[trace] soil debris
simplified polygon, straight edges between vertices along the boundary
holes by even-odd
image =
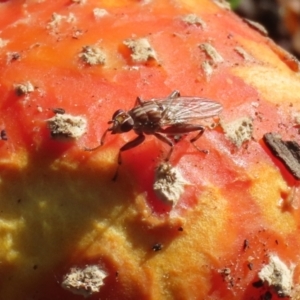
[[[268,133],[264,135],[263,140],[274,156],[275,156],[280,160],[294,177],[299,180],[300,178],[300,147],[298,143],[294,141],[283,141],[280,135],[276,133]]]

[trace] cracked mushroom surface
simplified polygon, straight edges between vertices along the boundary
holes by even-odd
[[[276,299],[281,296],[299,300],[300,262],[300,190],[299,181],[290,169],[269,148],[262,138],[268,133],[274,133],[278,145],[286,146],[296,171],[299,167],[299,159],[289,147],[299,145],[300,83],[298,61],[275,44],[258,28],[243,21],[230,10],[227,2],[206,0],[98,1],[59,0],[55,1],[0,1],[0,8],[0,235],[0,298],[12,300],[29,299],[80,299],[87,295],[92,299],[215,299]],[[150,129],[143,142],[132,128],[128,114],[134,106],[138,97],[144,101],[166,99],[173,90],[179,90],[183,100],[197,98],[200,104],[209,99],[217,102],[224,108],[219,116],[193,118],[193,113],[186,104],[178,120],[172,120],[171,129],[163,128],[158,136],[157,110],[164,119],[177,107],[170,100],[168,108],[157,100],[147,112],[140,101],[139,115],[130,116],[136,128],[141,129],[138,117],[149,121],[143,130]],[[288,285],[280,287],[281,282],[270,280],[278,268],[274,254],[279,258],[288,274]],[[173,143],[174,150],[168,162],[163,162]],[[117,168],[118,178],[112,180]],[[112,132],[113,125],[120,131]],[[84,151],[96,147],[95,151]]]

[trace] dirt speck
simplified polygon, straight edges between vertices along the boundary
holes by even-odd
[[[21,54],[18,52],[14,51],[12,52],[8,52],[6,53],[7,59],[7,63],[12,63],[10,62],[16,61],[21,59]]]
[[[77,268],[75,267],[70,269],[69,273],[64,276],[62,284],[61,284],[63,288],[75,294],[85,296],[83,297],[88,297],[99,292],[101,288],[104,284],[103,280],[107,277],[107,273],[98,266],[96,265],[91,265],[84,268]]]
[[[168,163],[163,162],[156,169],[155,176],[155,180],[153,188],[158,198],[170,205],[175,206],[180,199],[181,196],[184,192],[184,188],[186,185],[190,185],[190,183],[184,179],[180,172],[179,172],[177,168],[173,167]]]
[[[216,65],[220,63],[224,62],[224,60],[223,58],[213,46],[209,43],[203,43],[199,45],[199,47],[206,55],[209,58],[213,65]]]
[[[5,40],[1,38],[0,38],[0,48],[4,48],[8,43],[10,41],[6,40]]]
[[[23,83],[14,84],[14,88],[17,95],[20,96],[26,95],[34,91],[35,89],[33,85],[30,81],[27,81]]]
[[[157,60],[156,59],[156,54],[149,42],[148,39],[144,38],[139,38],[141,39],[128,39],[123,42],[124,45],[128,47],[131,51],[132,52],[131,57],[133,61],[133,62],[140,63],[146,62],[151,59]]]
[[[225,133],[225,137],[229,140],[235,145],[239,148],[245,142],[250,140],[252,136],[253,128],[253,122],[251,118],[247,117],[242,117],[229,123],[224,123],[221,119],[220,124],[223,129]]]
[[[84,134],[86,133],[87,123],[86,119],[80,116],[75,116],[68,114],[56,114],[55,116],[50,119],[47,120],[48,126],[49,130],[50,128],[51,136],[54,138],[58,138],[75,139],[80,137]]]
[[[198,16],[195,14],[190,14],[186,15],[182,17],[182,21],[188,24],[188,25],[192,25],[199,26],[203,28],[207,27],[206,26],[205,22]]]
[[[214,69],[210,61],[208,60],[206,60],[202,62],[201,66],[203,70],[206,80],[209,81],[214,71]]]
[[[273,288],[279,297],[290,297],[292,294],[293,282],[293,278],[294,266],[288,267],[277,255],[271,254],[269,257],[269,263],[263,267],[259,273],[258,272],[258,277],[264,282],[266,282],[269,286]]]
[[[84,46],[79,56],[83,61],[89,65],[104,65],[106,60],[106,56],[102,49],[98,48],[100,47],[92,46]]]
[[[7,135],[6,130],[5,131],[4,129],[0,131],[0,140],[7,141],[8,139]]]
[[[245,61],[250,62],[254,61],[254,58],[243,48],[239,46],[238,46],[234,48],[235,52],[237,52]]]
[[[161,251],[163,249],[163,245],[160,243],[156,243],[156,244],[152,246],[152,250],[155,252]]]
[[[229,10],[231,9],[230,3],[226,0],[214,0],[212,1],[218,5],[218,6],[224,9]]]
[[[245,18],[245,19],[242,20],[247,24],[247,25],[253,29],[254,29],[260,33],[264,36],[268,36],[268,32],[266,28],[262,25],[261,24],[251,20]]]
[[[62,22],[70,23],[74,23],[76,20],[76,18],[74,14],[73,13],[69,13],[67,16],[58,14],[54,12],[51,17],[51,20],[48,22],[47,27],[52,33],[57,33],[58,28]]]
[[[93,14],[96,20],[100,19],[110,14],[107,11],[107,10],[100,8],[94,8],[93,10]]]
[[[266,133],[263,138],[265,143],[272,153],[275,156],[281,160],[286,167],[295,178],[299,180],[300,178],[300,145],[295,141],[283,141],[280,135],[276,133]]]

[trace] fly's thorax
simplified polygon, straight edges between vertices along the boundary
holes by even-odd
[[[127,132],[133,129],[134,125],[134,121],[128,112],[126,112],[122,110],[118,110],[113,114],[112,121],[109,123],[113,123],[113,125],[111,129],[112,133],[113,134]]]
[[[136,107],[129,111],[129,113],[133,119],[135,123],[135,124],[139,124],[142,126],[144,126],[148,124],[158,124],[163,116],[163,113],[165,109],[163,106],[158,104],[154,101],[147,101],[149,102],[144,102],[143,104]]]

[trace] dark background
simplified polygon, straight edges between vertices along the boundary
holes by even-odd
[[[242,17],[247,18],[260,23],[266,28],[271,38],[278,44],[299,58],[300,56],[300,0],[230,0],[231,4],[235,12]]]

